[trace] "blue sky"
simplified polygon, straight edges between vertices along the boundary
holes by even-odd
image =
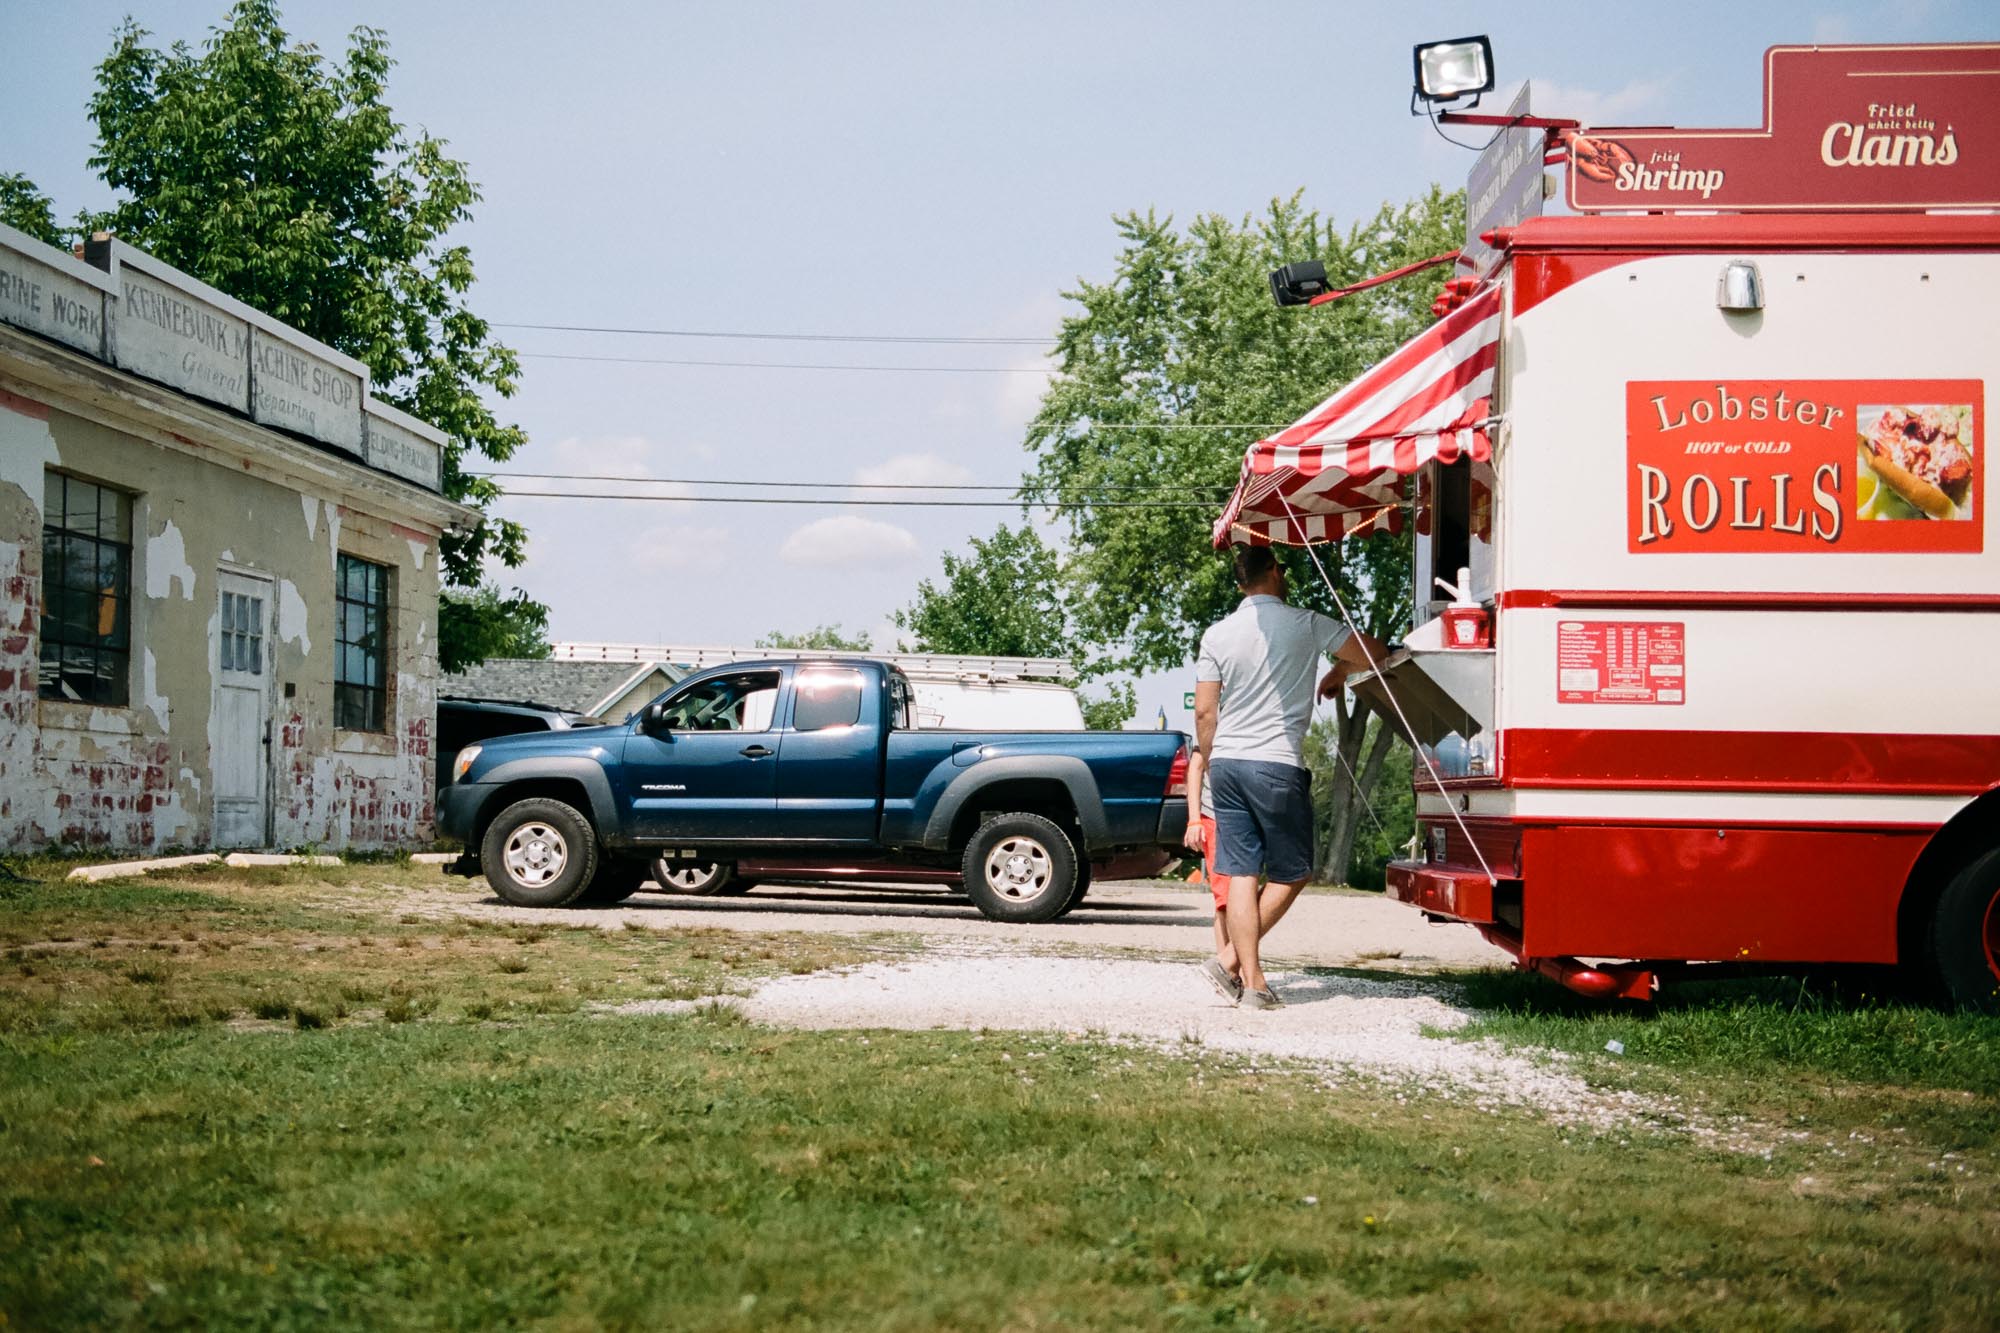
[[[1439,182],[1461,185],[1473,159],[1406,114],[1413,42],[1490,32],[1503,88],[1531,77],[1538,111],[1606,123],[1751,124],[1757,118],[1762,49],[1775,42],[1991,40],[1995,11],[1972,3],[1397,4],[475,4],[326,0],[287,8],[290,33],[336,52],[357,23],[385,28],[397,62],[389,97],[400,118],[448,139],[484,188],[476,219],[462,230],[480,272],[475,307],[492,321],[781,332],[1049,337],[1063,312],[1062,289],[1111,270],[1114,212],[1241,215],[1302,187],[1310,203],[1347,221]],[[527,470],[811,481],[1015,482],[1024,468],[1021,434],[1042,386],[1035,347],[777,343],[587,336],[508,328],[503,334],[525,353],[1003,369],[1011,373],[787,371],[527,359],[521,393],[503,408],[533,441],[511,466]],[[530,564],[507,577],[551,604],[560,638],[730,643],[832,620],[877,633],[941,557],[1015,511],[719,506],[515,500],[504,508],[531,526]],[[223,13],[223,0],[141,5],[20,0],[0,8],[0,169],[25,171],[68,213],[109,200],[87,169],[91,72],[127,11],[162,40],[199,41]],[[1163,703],[1177,726],[1184,681],[1171,675],[1144,683],[1141,722]]]

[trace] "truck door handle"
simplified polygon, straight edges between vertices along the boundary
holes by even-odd
[[[739,753],[746,757],[755,758],[767,757],[775,752],[759,744],[753,744],[742,749]]]

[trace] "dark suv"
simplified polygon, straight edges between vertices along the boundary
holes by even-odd
[[[435,734],[436,786],[440,792],[447,785],[455,758],[465,746],[503,735],[564,730],[601,724],[583,714],[529,701],[507,701],[442,695],[437,702]]]

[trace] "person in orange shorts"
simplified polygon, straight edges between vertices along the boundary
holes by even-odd
[[[1216,984],[1226,998],[1235,998],[1240,992],[1240,985],[1235,976],[1235,952],[1230,943],[1226,918],[1226,909],[1229,893],[1229,877],[1214,874],[1215,822],[1213,805],[1206,780],[1206,763],[1203,755],[1197,747],[1190,759],[1187,772],[1187,791],[1190,814],[1183,841],[1185,847],[1201,854],[1203,875],[1212,893],[1217,960],[1228,982]]]

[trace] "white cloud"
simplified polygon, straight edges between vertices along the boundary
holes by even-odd
[[[1640,114],[1658,106],[1671,82],[1666,78],[1634,79],[1615,90],[1601,91],[1564,85],[1544,80],[1534,80],[1533,107],[1536,114],[1577,119],[1587,126],[1632,124]]]
[[[652,464],[667,449],[641,436],[595,436],[591,437],[567,437],[557,442],[553,449],[552,470],[624,476],[653,476]]]
[[[816,520],[795,531],[780,547],[779,558],[790,565],[814,567],[897,566],[915,555],[919,546],[912,533],[896,525],[852,515],[842,515]]]
[[[674,524],[659,524],[637,533],[625,546],[626,566],[635,572],[651,573],[717,569],[722,566],[730,536],[729,530],[721,527]]]
[[[881,464],[858,468],[852,477],[855,483],[872,486],[899,485],[957,485],[971,482],[975,476],[972,471],[960,464],[933,453],[902,453]]]

